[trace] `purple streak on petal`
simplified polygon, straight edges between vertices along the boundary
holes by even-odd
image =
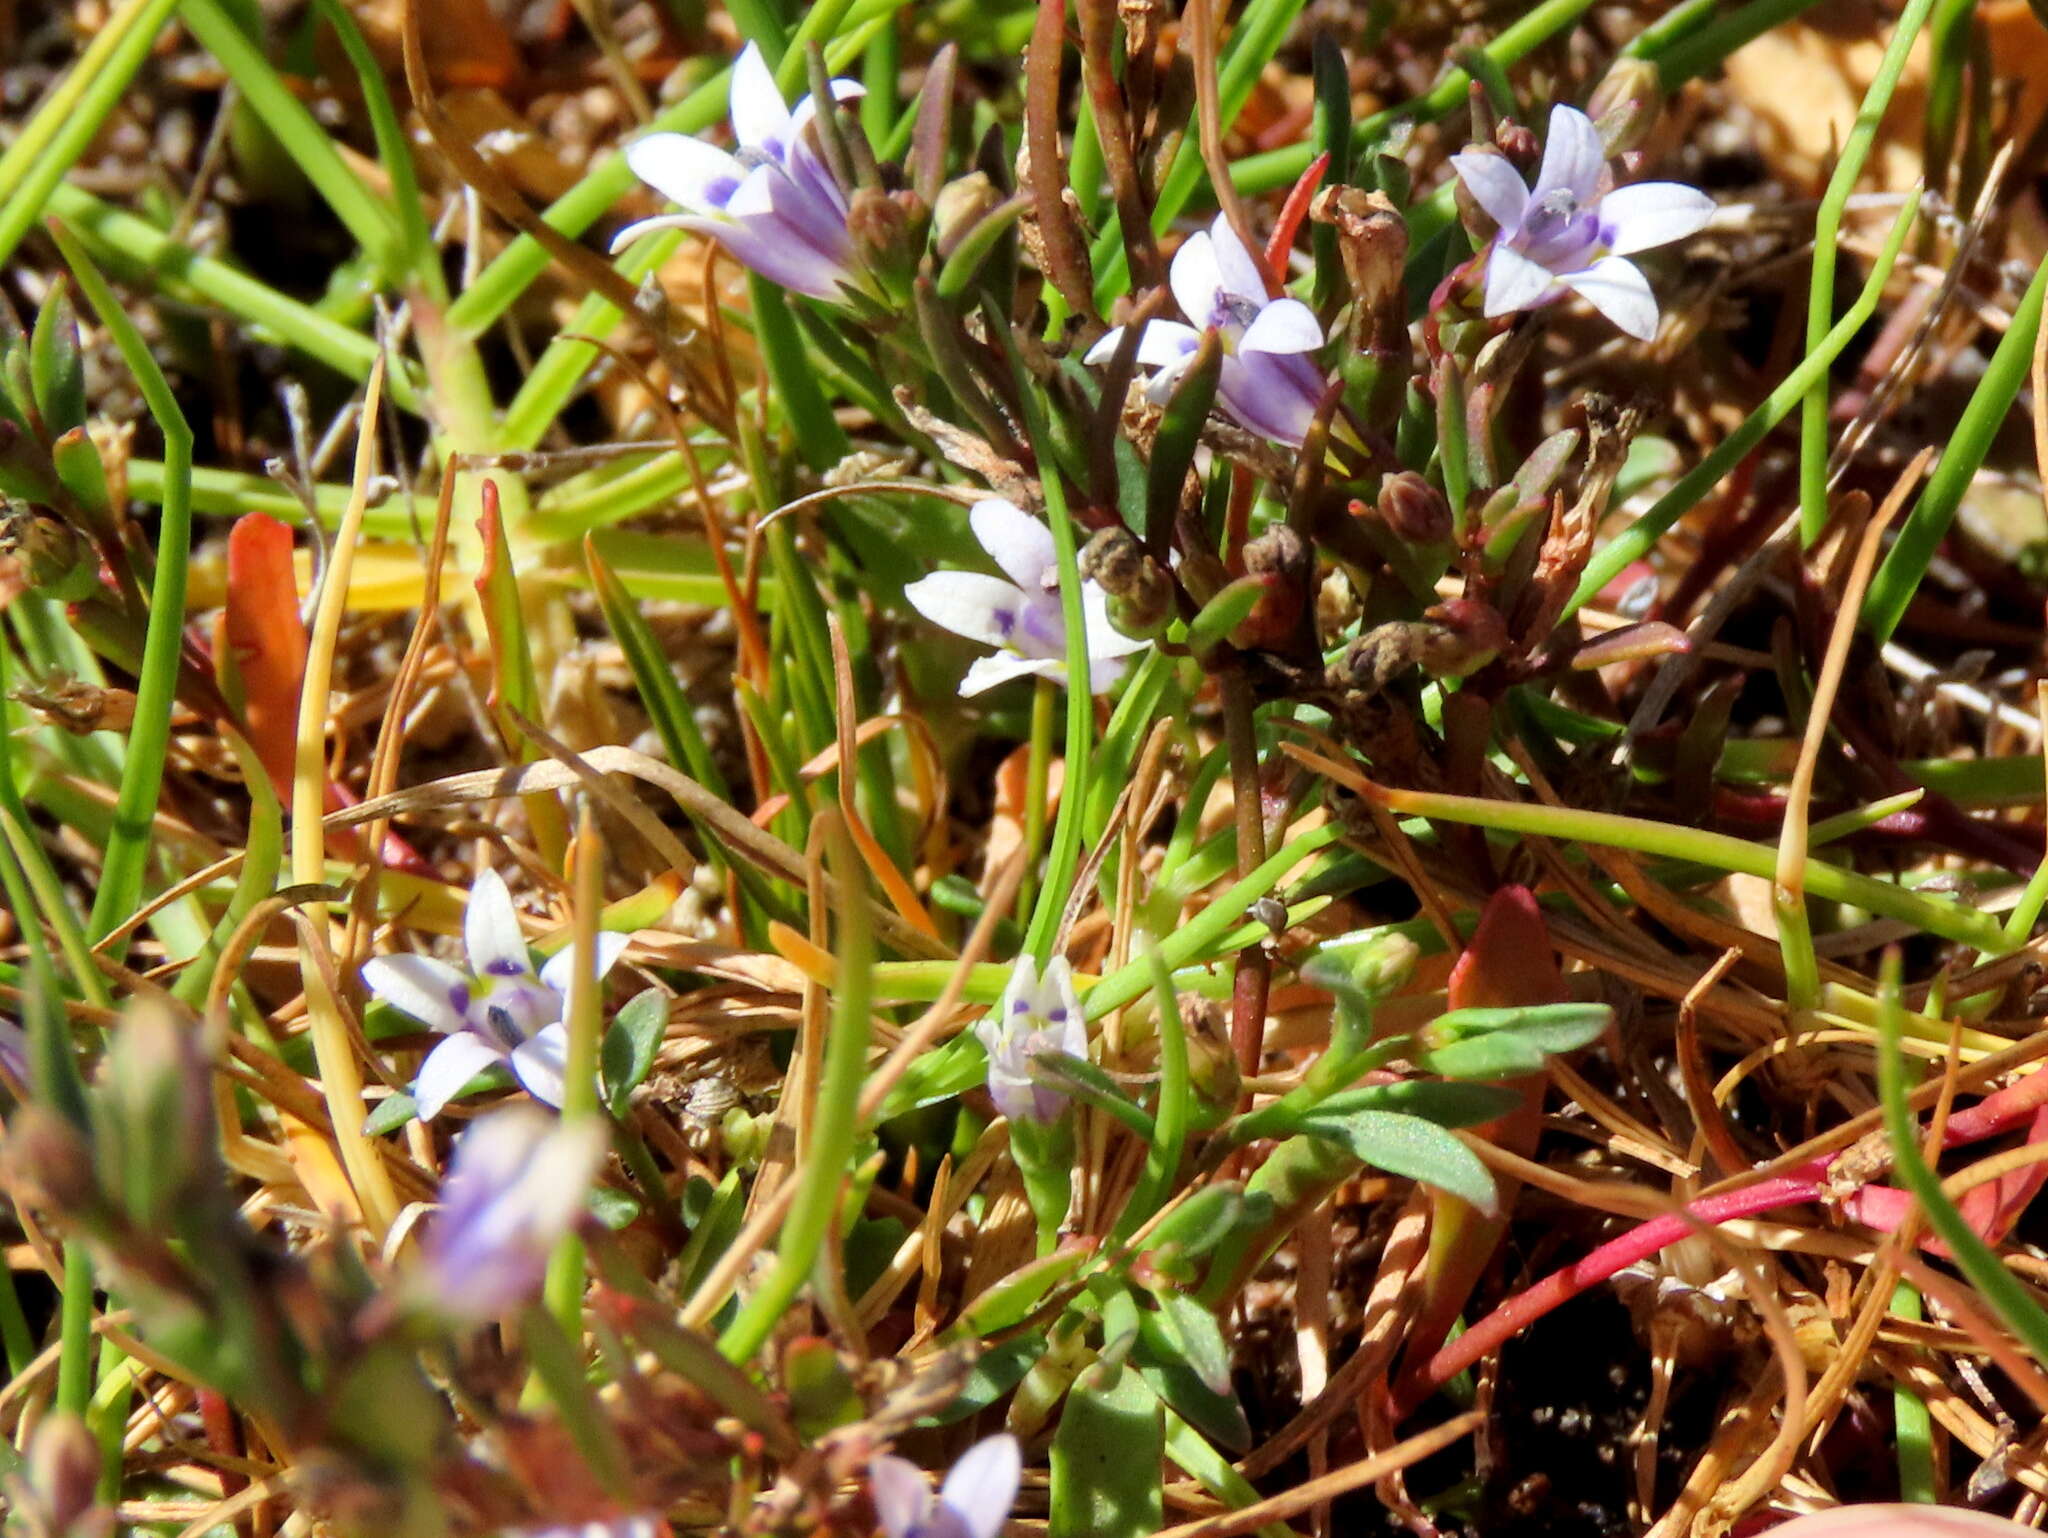
[[[1534,307],[1549,298],[1556,280],[1551,272],[1509,245],[1496,240],[1488,257],[1484,314],[1490,318]]]
[[[791,115],[759,46],[749,43],[733,64],[729,87],[729,116],[739,144],[770,153],[779,161],[793,133]]]
[[[678,221],[683,227],[719,241],[744,266],[787,290],[823,300],[839,298],[845,269],[821,257],[803,241],[791,239],[769,227],[727,220],[691,218]]]
[[[1472,197],[1496,223],[1505,237],[1511,238],[1518,228],[1528,203],[1528,188],[1510,163],[1500,154],[1473,151],[1450,156],[1450,164]]]
[[[468,988],[466,975],[450,965],[429,957],[405,954],[370,958],[362,967],[361,978],[371,994],[429,1028],[446,1033],[462,1030],[468,1018]],[[459,1008],[456,1002],[458,995],[464,1000]]]
[[[905,586],[904,596],[921,615],[942,628],[990,646],[1000,647],[1008,644],[1010,632],[995,623],[997,611],[1017,611],[1029,598],[1020,589],[1001,579],[979,573],[940,570]]]
[[[1708,195],[1678,182],[1649,182],[1620,188],[1603,197],[1598,208],[1606,244],[1613,255],[1624,256],[1670,243],[1698,232],[1712,219],[1716,205]]]
[[[1539,177],[1529,195],[1531,204],[1541,203],[1547,194],[1560,190],[1569,191],[1580,205],[1592,202],[1598,194],[1600,179],[1606,167],[1605,151],[1594,123],[1581,111],[1560,103],[1552,109]]]
[[[504,878],[494,870],[485,870],[474,882],[464,916],[464,937],[471,970],[477,974],[512,978],[529,973],[530,964],[517,912]]]
[[[645,136],[625,146],[624,155],[634,175],[673,202],[696,214],[720,213],[746,174],[746,167],[729,153],[694,137],[672,133],[658,133]]]
[[[1646,278],[1634,264],[1617,255],[1600,259],[1584,272],[1561,274],[1559,281],[1588,300],[1624,332],[1640,340],[1652,340],[1656,335],[1659,317],[1658,305]]]
[[[1229,415],[1250,430],[1274,442],[1290,446],[1299,445],[1311,424],[1325,385],[1322,374],[1305,355],[1254,352],[1226,358],[1219,380],[1219,401]]]

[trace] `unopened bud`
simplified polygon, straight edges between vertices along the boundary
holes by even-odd
[[[937,254],[941,260],[948,258],[968,233],[1003,201],[1000,191],[987,173],[976,170],[958,178],[940,187],[934,209]]]
[[[50,1107],[31,1102],[18,1108],[7,1123],[4,1158],[9,1186],[32,1205],[71,1222],[85,1221],[100,1211],[101,1201],[95,1178],[92,1144],[74,1123]]]
[[[193,1190],[210,1185],[215,1144],[208,1068],[197,1050],[195,1034],[175,1021],[164,1007],[145,1001],[132,1008],[116,1029],[106,1065],[104,1086],[94,1097],[93,1120],[104,1180],[131,1223],[145,1231],[160,1231]]]
[[[29,587],[39,595],[65,604],[87,597],[98,584],[98,559],[87,542],[62,521],[35,511],[27,504],[11,503],[0,514],[0,558],[10,559],[17,564]]]
[[[1595,88],[1585,111],[1593,121],[1608,155],[1615,158],[1639,145],[1654,127],[1662,105],[1662,85],[1657,65],[1646,59],[1625,56],[1616,60]]]
[[[1367,332],[1382,328],[1389,317],[1404,335],[1406,328],[1404,273],[1408,250],[1408,229],[1398,210],[1384,193],[1345,186],[1327,188],[1312,201],[1311,218],[1334,228],[1354,303],[1354,333],[1359,345],[1367,345]]]
[[[851,195],[847,227],[857,253],[868,268],[879,273],[906,272],[915,262],[915,234],[925,212],[915,194],[906,191],[890,192],[875,186],[858,186]]]
[[[8,1481],[8,1493],[24,1531],[46,1538],[105,1538],[114,1531],[115,1513],[98,1502],[96,1489],[102,1461],[99,1445],[80,1415],[60,1410],[47,1415],[33,1432],[21,1470]]]
[[[1174,614],[1172,578],[1145,551],[1132,533],[1120,525],[1098,531],[1080,553],[1079,566],[1082,577],[1095,581],[1107,594],[1110,621],[1122,634],[1146,640],[1160,634]]]
[[[1376,511],[1387,528],[1404,542],[1420,545],[1436,544],[1450,539],[1453,527],[1451,511],[1445,497],[1418,472],[1403,470],[1385,476],[1376,499]]]
[[[1309,597],[1309,580],[1313,570],[1313,554],[1301,536],[1288,525],[1277,525],[1244,547],[1245,571],[1265,588],[1249,616],[1232,633],[1232,644],[1246,650],[1282,647],[1294,633]]]
[[[1433,621],[1439,634],[1431,637],[1419,661],[1424,670],[1439,679],[1464,677],[1486,665],[1507,648],[1508,638],[1504,619],[1490,604],[1475,599],[1454,599],[1426,610],[1425,621]]]

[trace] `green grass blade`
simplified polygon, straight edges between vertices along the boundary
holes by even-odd
[[[134,718],[115,813],[89,926],[94,938],[105,935],[138,906],[151,850],[154,817],[165,765],[182,646],[191,527],[190,482],[193,434],[146,342],[82,247],[60,224],[52,231],[78,286],[110,334],[164,439],[165,479],[147,631]]]
[[[2025,381],[2048,292],[2048,259],[2043,259],[1926,484],[1871,585],[1862,611],[1864,627],[1879,644],[1890,639],[1919,585]]]
[[[94,140],[152,49],[177,0],[132,0],[108,19],[61,83],[54,90],[0,158],[0,264],[12,256],[23,237],[43,213],[53,191]]]

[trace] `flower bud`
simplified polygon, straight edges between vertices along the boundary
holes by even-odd
[[[1441,543],[1451,537],[1453,525],[1450,508],[1444,496],[1418,472],[1403,470],[1385,476],[1376,499],[1375,508],[1380,518],[1390,531],[1406,543],[1422,545]]]
[[[1000,191],[985,172],[976,170],[940,187],[933,212],[937,255],[942,261],[950,256],[969,232],[1003,201]]]
[[[61,520],[36,512],[26,504],[10,503],[0,514],[0,559],[10,559],[18,566],[32,591],[58,602],[73,602],[88,596],[98,585],[99,560],[86,541]]]
[[[91,1143],[74,1123],[51,1108],[32,1102],[19,1107],[8,1121],[3,1153],[8,1185],[34,1206],[72,1223],[95,1216],[102,1206],[95,1177]]]
[[[850,201],[847,227],[859,260],[874,273],[906,276],[915,266],[917,244],[926,211],[913,192],[889,192],[877,187],[864,185],[854,189]]]
[[[1080,553],[1079,566],[1082,577],[1095,581],[1108,596],[1108,615],[1119,632],[1135,638],[1151,638],[1163,631],[1173,614],[1173,581],[1128,530],[1119,525],[1096,532]]]
[[[22,1470],[8,1482],[10,1497],[25,1530],[51,1538],[107,1538],[115,1529],[115,1513],[98,1502],[96,1488],[102,1462],[98,1444],[80,1415],[57,1411],[45,1417],[33,1433]]]
[[[1243,548],[1247,574],[1257,579],[1265,589],[1251,613],[1232,633],[1232,643],[1245,650],[1283,647],[1294,633],[1309,595],[1309,583],[1315,559],[1307,544],[1293,528],[1279,524]]]
[[[1646,59],[1624,56],[1615,61],[1594,90],[1585,111],[1595,124],[1609,157],[1617,157],[1641,144],[1654,126],[1662,106],[1661,80],[1656,64]]]

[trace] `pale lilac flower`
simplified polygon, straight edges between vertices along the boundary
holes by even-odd
[[[1087,1054],[1085,1018],[1073,984],[1070,966],[1064,957],[1054,957],[1040,977],[1034,957],[1027,953],[1018,960],[1009,986],[999,1004],[974,1026],[988,1055],[990,1092],[999,1110],[1012,1121],[1026,1120],[1045,1124],[1056,1120],[1065,1108],[1066,1096],[1033,1080],[1030,1069],[1038,1054],[1057,1051],[1084,1060]]]
[[[997,1538],[1014,1502],[1021,1478],[1021,1451],[1014,1435],[999,1433],[975,1444],[956,1462],[935,1498],[918,1466],[892,1454],[875,1456],[870,1463],[870,1493],[886,1538]]]
[[[553,1250],[578,1219],[607,1144],[604,1125],[597,1117],[561,1121],[528,1105],[515,1105],[480,1118],[460,1136],[441,1190],[440,1210],[422,1235],[420,1268],[412,1280],[422,1304],[453,1320],[480,1324],[494,1320],[532,1300],[538,1291]]]
[[[1052,534],[1047,526],[1006,500],[990,497],[973,506],[969,523],[982,546],[1010,580],[973,572],[939,571],[906,586],[905,597],[922,615],[943,628],[998,649],[998,655],[976,660],[959,686],[962,696],[971,696],[1028,673],[1066,683],[1067,635]],[[1122,635],[1109,621],[1106,592],[1094,580],[1085,580],[1081,589],[1091,692],[1103,692],[1121,676],[1125,658],[1149,643]]]
[[[408,954],[374,957],[363,966],[362,979],[373,995],[447,1037],[425,1057],[412,1089],[421,1119],[431,1120],[483,1070],[503,1062],[534,1097],[553,1107],[562,1104],[569,992],[579,969],[573,947],[563,949],[533,973],[515,907],[505,881],[494,871],[487,871],[474,883],[463,923],[470,972],[429,957]],[[627,936],[601,932],[597,938],[595,975],[601,980],[627,947]]]
[[[2002,1517],[1963,1508],[1918,1503],[1847,1505],[1804,1516],[1768,1530],[1771,1538],[1973,1538],[2019,1538],[2036,1530]]]
[[[817,109],[808,95],[790,109],[759,49],[750,43],[732,66],[728,109],[738,149],[731,153],[693,137],[675,133],[648,134],[625,147],[625,157],[635,175],[688,212],[651,218],[628,226],[613,239],[613,250],[656,229],[682,228],[715,238],[743,265],[789,290],[821,299],[837,299],[856,266],[847,195],[825,163],[810,128]],[[851,80],[831,81],[835,101],[859,97],[864,88]]]
[[[508,1538],[656,1538],[661,1529],[660,1519],[650,1513],[582,1523],[557,1523],[546,1527],[519,1529],[508,1534]]]
[[[1220,214],[1210,229],[1190,236],[1174,254],[1168,284],[1189,324],[1160,320],[1148,321],[1138,343],[1137,361],[1156,369],[1147,397],[1162,404],[1194,359],[1204,331],[1217,331],[1223,352],[1216,397],[1227,414],[1252,431],[1279,444],[1300,445],[1325,391],[1325,377],[1309,356],[1326,341],[1314,311],[1297,299],[1269,297],[1263,269]],[[1102,337],[1084,357],[1089,364],[1105,363],[1116,350],[1125,329],[1119,326]]]
[[[1630,336],[1649,341],[1656,333],[1660,312],[1647,280],[1628,256],[1696,234],[1711,219],[1716,205],[1705,193],[1679,183],[1657,181],[1613,188],[1602,143],[1593,121],[1574,107],[1554,106],[1537,180],[1531,188],[1501,155],[1471,152],[1451,156],[1451,165],[1471,195],[1500,228],[1487,260],[1484,315],[1494,317],[1551,303],[1569,290],[1580,294]]]

